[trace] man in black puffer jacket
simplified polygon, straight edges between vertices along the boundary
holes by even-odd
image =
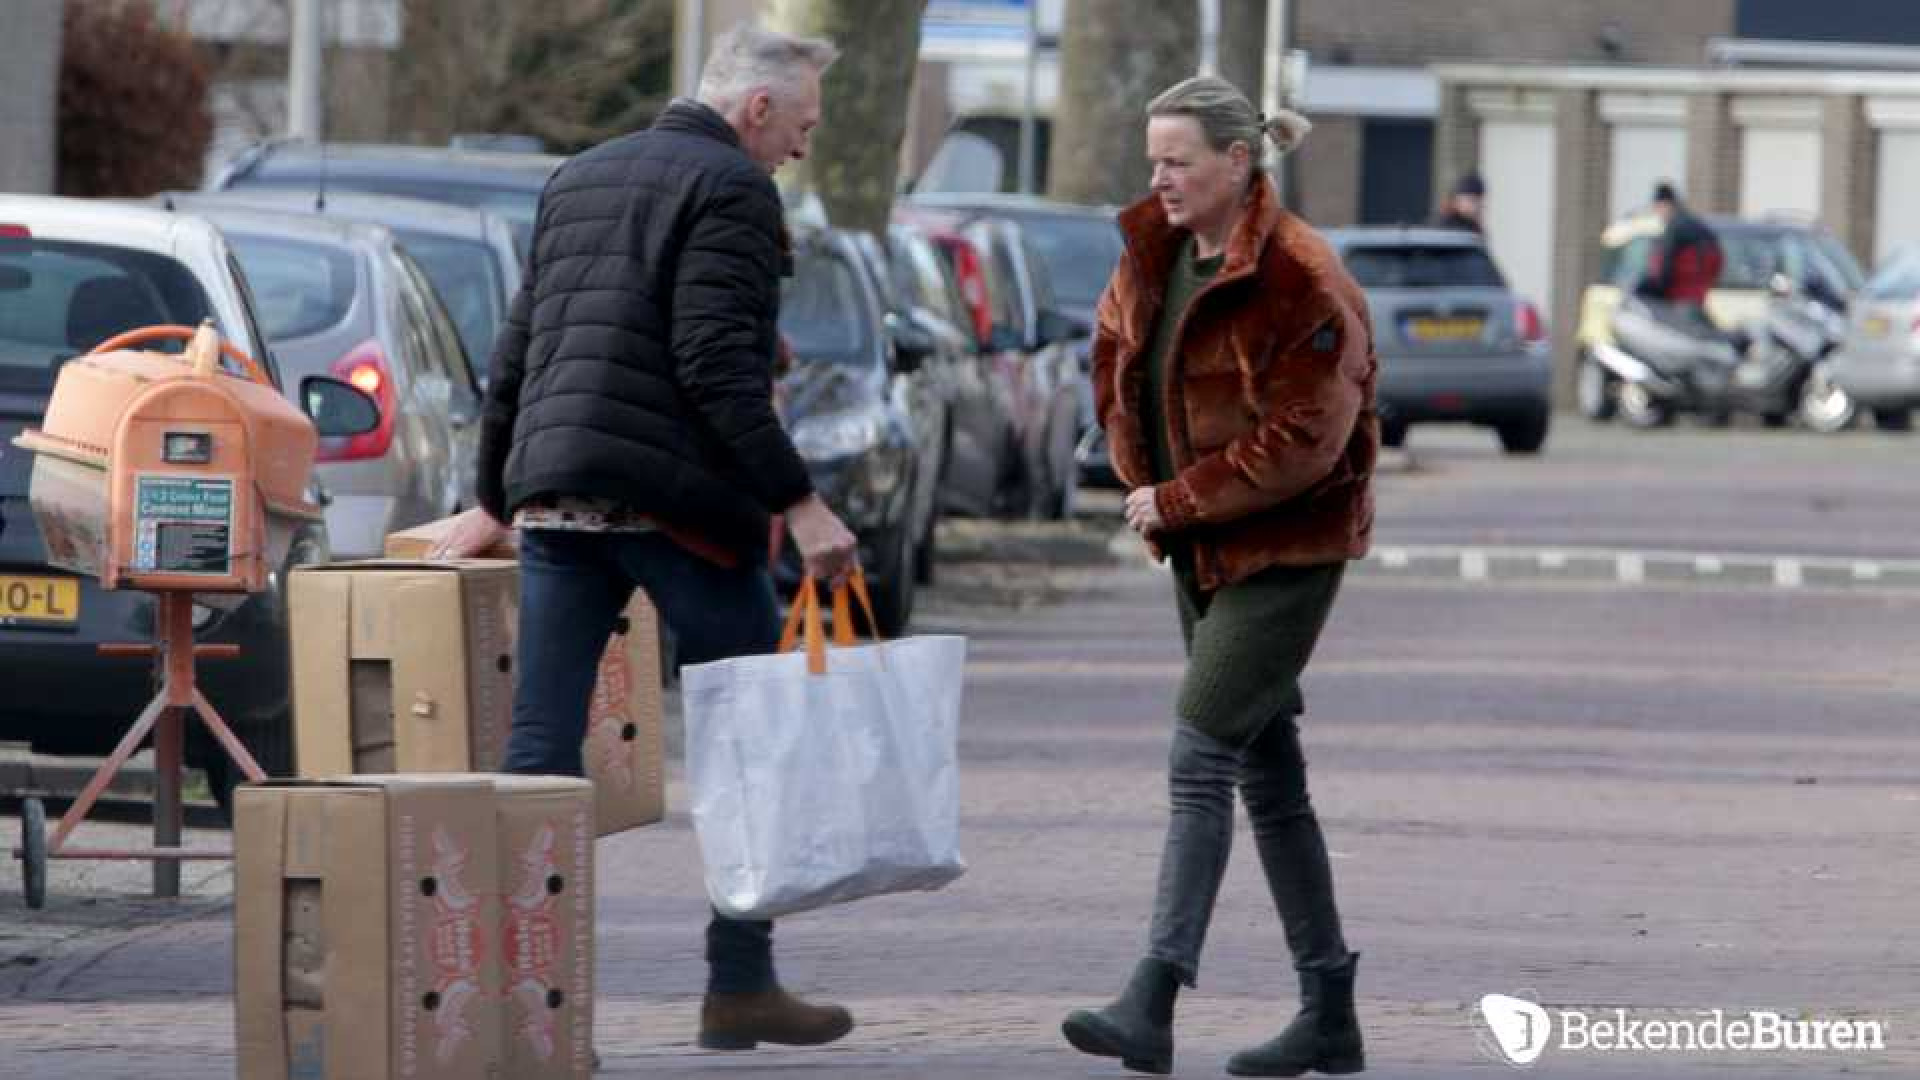
[[[609,141],[577,156],[556,171],[541,198],[526,279],[496,345],[481,436],[477,483],[482,508],[465,516],[438,553],[455,556],[482,551],[504,538],[507,521],[520,528],[521,594],[518,671],[507,772],[582,775],[581,745],[597,664],[634,587],[643,587],[671,631],[683,664],[775,651],[781,623],[767,567],[771,514],[783,514],[809,572],[838,582],[852,567],[855,539],[818,496],[771,403],[780,279],[791,261],[773,170],[804,155],[819,112],[821,74],[836,56],[833,46],[744,25],[717,40],[696,100],[675,100],[649,130]],[[780,990],[771,957],[771,923],[715,916],[706,931],[710,977],[699,1029],[704,1047],[745,1050],[762,1041],[813,1046],[839,1039],[853,1026],[846,1009],[806,1004]]]

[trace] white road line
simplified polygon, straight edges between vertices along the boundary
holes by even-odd
[[[1838,585],[1848,582],[1901,584],[1920,577],[1920,558],[1859,558],[1837,555],[1801,555],[1600,548],[1540,548],[1521,545],[1446,545],[1406,544],[1378,547],[1368,562],[1393,570],[1406,570],[1418,564],[1435,574],[1452,567],[1459,580],[1480,584],[1503,580],[1492,571],[1497,559],[1535,561],[1543,571],[1579,577],[1598,574],[1624,586],[1647,585],[1650,564],[1665,572],[1658,580],[1673,585],[1687,580],[1721,579],[1735,569],[1762,573],[1761,581],[1774,588],[1799,589],[1810,587],[1808,573],[1819,572],[1813,584]]]
[[[1476,549],[1463,552],[1460,558],[1460,574],[1463,580],[1472,581],[1486,581],[1489,576],[1488,558],[1485,552]]]

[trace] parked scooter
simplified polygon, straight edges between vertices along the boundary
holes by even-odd
[[[1770,299],[1765,317],[1747,328],[1730,332],[1713,325],[1701,312],[1635,296],[1625,297],[1612,322],[1614,343],[1596,345],[1590,353],[1593,363],[1582,365],[1577,391],[1583,411],[1594,420],[1617,416],[1629,426],[1643,429],[1664,426],[1680,413],[1694,413],[1721,424],[1737,412],[1758,415],[1767,426],[1780,427],[1797,417],[1804,426],[1819,432],[1839,431],[1852,421],[1856,407],[1829,376],[1826,360],[1845,334],[1845,301],[1819,288],[1804,288],[1778,273],[1769,282]]]

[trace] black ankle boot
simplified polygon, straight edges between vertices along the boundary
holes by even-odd
[[[1353,987],[1359,953],[1351,953],[1343,967],[1330,971],[1300,973],[1301,1007],[1294,1019],[1280,1035],[1262,1045],[1237,1053],[1228,1061],[1227,1073],[1237,1076],[1262,1077],[1295,1077],[1310,1071],[1333,1075],[1357,1073],[1364,1069],[1363,1042],[1354,1008]]]
[[[1133,1071],[1162,1075],[1171,1073],[1173,1052],[1172,1011],[1181,980],[1172,966],[1151,956],[1140,961],[1121,996],[1112,1004],[1100,1010],[1077,1010],[1068,1015],[1061,1028],[1065,1037],[1077,1050],[1093,1055],[1120,1058],[1123,1066]]]

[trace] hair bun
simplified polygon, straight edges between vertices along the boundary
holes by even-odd
[[[1261,129],[1282,153],[1297,149],[1312,129],[1313,125],[1305,116],[1292,110],[1283,108],[1271,117],[1261,113],[1259,121]]]

